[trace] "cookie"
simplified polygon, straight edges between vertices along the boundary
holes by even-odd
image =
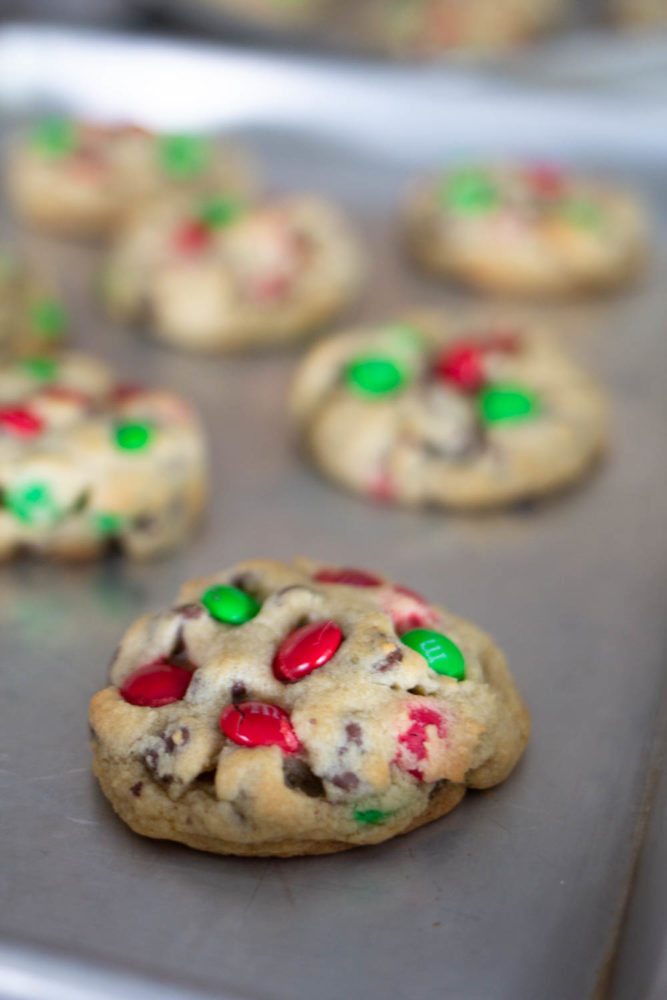
[[[361,260],[356,241],[337,209],[314,197],[282,197],[255,209],[247,209],[236,200],[220,197],[170,199],[141,212],[120,232],[107,261],[102,281],[104,299],[110,316],[126,322],[144,321],[157,338],[184,349],[215,351],[280,344],[293,340],[328,321],[353,299],[361,278]]]
[[[332,0],[260,0],[207,0],[208,4],[249,23],[268,29],[292,30],[304,28],[318,22],[326,12],[332,10]]]
[[[206,468],[202,436],[196,417],[181,399],[167,392],[116,383],[110,371],[98,361],[80,354],[66,353],[58,358],[41,356],[22,359],[0,368],[0,560],[27,552],[67,559],[86,559],[119,550],[135,557],[151,557],[180,543],[199,517],[205,497]]]
[[[14,358],[41,353],[50,353],[58,348],[67,328],[67,316],[63,303],[51,283],[41,275],[13,249],[0,245],[0,365]]]
[[[329,567],[299,558],[291,564],[257,559],[185,585],[172,609],[139,619],[127,632],[111,664],[110,685],[93,696],[90,709],[94,772],[115,810],[136,832],[223,854],[274,856],[328,853],[383,841],[443,815],[459,802],[468,788],[488,788],[507,778],[529,739],[529,718],[499,649],[479,628],[405,588],[368,571]]]
[[[487,508],[535,498],[559,489],[581,477],[599,455],[607,439],[607,407],[601,390],[560,348],[554,340],[540,331],[508,325],[449,325],[436,314],[422,314],[417,321],[371,326],[329,338],[312,349],[303,361],[294,381],[291,403],[293,423],[302,446],[321,471],[340,485],[372,498],[411,506],[428,505],[457,508]]]
[[[254,174],[243,151],[231,144],[218,142],[202,136],[180,134],[162,135],[131,125],[106,126],[61,118],[48,118],[39,121],[13,148],[7,166],[7,183],[10,200],[21,217],[38,226],[60,234],[76,236],[103,236],[109,234],[126,214],[151,198],[182,190],[203,192],[212,189],[236,196],[250,197],[255,187]]]
[[[368,0],[358,6],[358,17],[362,24],[362,32],[373,46],[397,56],[434,56],[447,51],[491,52],[531,40],[541,35],[555,24],[559,10],[556,0],[487,0],[388,0]]]
[[[612,0],[612,7],[616,20],[623,26],[634,28],[646,28],[650,27],[667,28],[667,0]]]
[[[608,289],[623,283],[636,274],[647,254],[647,229],[643,209],[632,196],[604,182],[575,176],[549,164],[499,167],[461,167],[421,181],[411,192],[405,205],[404,230],[408,249],[417,262],[429,270],[484,291],[522,295],[556,295]]]

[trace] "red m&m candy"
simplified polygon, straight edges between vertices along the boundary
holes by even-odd
[[[296,752],[301,746],[287,714],[284,710],[272,704],[249,701],[226,706],[220,717],[220,725],[224,735],[240,746],[251,747],[277,745],[286,753]]]
[[[176,229],[173,235],[173,243],[177,250],[186,254],[198,253],[206,249],[210,243],[211,237],[210,230],[205,224],[198,220],[191,220],[183,223]]]
[[[484,364],[484,351],[481,344],[470,342],[460,342],[445,349],[436,360],[434,366],[434,371],[437,377],[455,384],[465,391],[472,392],[477,391],[484,383],[485,379]]]
[[[378,577],[364,570],[344,567],[346,568],[325,568],[318,571],[314,574],[313,579],[322,583],[332,583],[353,586],[368,587],[381,586],[383,581]]]
[[[17,437],[28,438],[36,436],[43,430],[44,426],[43,420],[38,416],[27,409],[22,407],[5,407],[0,410],[0,427],[4,430],[12,434]]]
[[[280,645],[273,662],[273,672],[277,679],[288,683],[297,681],[328,662],[336,652],[343,639],[343,633],[337,624],[329,619],[309,624],[295,630]]]
[[[547,197],[556,197],[562,194],[565,187],[565,176],[562,170],[558,167],[549,163],[539,163],[533,165],[527,169],[526,174],[531,185],[537,194]]]
[[[181,700],[184,696],[192,679],[193,672],[171,663],[167,660],[157,660],[136,670],[127,677],[120,688],[120,693],[124,700],[134,705],[148,707],[160,707]]]

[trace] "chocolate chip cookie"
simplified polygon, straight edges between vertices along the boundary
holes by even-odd
[[[172,609],[139,619],[127,632],[113,660],[109,685],[93,697],[90,708],[94,771],[115,810],[136,832],[223,854],[289,855],[328,853],[383,841],[444,815],[460,801],[467,788],[487,788],[507,778],[529,739],[529,716],[509,674],[503,654],[480,629],[405,587],[368,571],[325,566],[299,558],[291,564],[256,559],[185,585]]]
[[[531,499],[558,490],[582,476],[604,448],[607,438],[607,409],[604,396],[594,381],[546,333],[514,324],[460,322],[456,327],[436,314],[423,314],[408,320],[356,329],[320,342],[306,356],[297,372],[292,391],[291,406],[294,429],[305,451],[322,472],[341,485],[375,499],[409,505],[432,505],[457,508],[486,508]]]
[[[7,167],[8,194],[18,213],[31,223],[57,233],[75,236],[101,236],[109,233],[127,213],[151,198],[182,190],[206,191],[212,189],[236,196],[249,197],[256,187],[254,172],[245,153],[233,144],[217,142],[207,137],[187,134],[157,134],[133,125],[110,126],[51,116],[36,122],[30,131],[17,142],[10,155]]]
[[[107,310],[114,318],[129,322],[143,321],[155,336],[183,349],[216,351],[281,344],[294,339],[325,323],[350,302],[358,288],[362,269],[358,244],[338,210],[320,199],[306,196],[278,198],[252,211],[237,201],[221,195],[217,197],[172,199],[152,206],[135,216],[117,237],[104,271],[103,292]]]
[[[136,557],[151,557],[183,541],[199,516],[205,499],[206,466],[202,435],[196,418],[187,404],[178,397],[163,391],[116,383],[107,367],[82,354],[66,353],[59,357],[37,356],[25,358],[0,367],[0,560],[28,552],[68,559],[86,559],[117,549]]]
[[[633,196],[605,182],[572,174],[550,163],[503,166],[469,166],[452,169],[417,183],[405,202],[404,228],[408,249],[422,267],[483,291],[521,295],[555,295],[608,289],[623,283],[638,273],[647,255],[647,229],[644,209]]]

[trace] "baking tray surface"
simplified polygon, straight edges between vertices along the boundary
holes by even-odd
[[[235,1000],[340,1000],[342,996],[418,1000],[527,1000],[590,996],[610,954],[627,887],[656,725],[663,664],[667,471],[662,460],[667,399],[667,340],[664,328],[665,225],[667,217],[662,163],[646,161],[628,177],[655,208],[657,264],[642,284],[609,300],[517,309],[519,315],[540,315],[606,383],[613,394],[615,429],[610,459],[579,490],[534,510],[474,518],[378,508],[334,489],[303,464],[289,442],[284,400],[299,352],[208,360],[168,351],[104,321],[87,293],[99,259],[90,249],[32,236],[34,254],[55,262],[73,306],[76,343],[112,360],[123,374],[179,389],[198,403],[209,429],[214,473],[213,499],[206,524],[190,546],[154,565],[116,563],[66,569],[31,562],[0,569],[0,652],[1,662],[0,793],[2,797],[0,930],[7,939],[31,949],[33,973],[47,980],[53,953],[71,980],[101,963],[94,994],[104,1000],[121,994],[109,966],[139,973],[178,1000],[198,989]],[[290,557],[294,553],[377,568],[487,627],[504,649],[533,716],[534,736],[523,761],[504,787],[470,796],[449,817],[376,848],[327,857],[276,861],[216,857],[136,837],[115,817],[90,776],[86,723],[87,700],[104,682],[106,665],[122,632],[137,615],[170,603],[181,581],[250,556]],[[369,249],[375,279],[352,317],[385,318],[406,303],[452,307],[472,302],[410,272],[398,251],[392,210],[408,174],[400,161],[343,146],[336,137],[307,139],[277,123],[274,129],[245,132],[278,189],[317,188],[353,211]],[[534,145],[539,122],[526,120],[526,143]],[[562,156],[577,163],[582,152],[574,139]],[[615,168],[602,148],[593,167]],[[4,967],[21,967],[20,948]],[[144,996],[136,983],[125,995]]]

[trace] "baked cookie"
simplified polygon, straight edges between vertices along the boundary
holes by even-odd
[[[293,423],[305,449],[322,472],[343,486],[371,497],[408,505],[433,505],[460,508],[485,508],[530,499],[555,491],[581,477],[603,448],[608,432],[605,400],[593,380],[562,352],[554,340],[538,331],[509,326],[463,324],[453,328],[434,315],[425,314],[413,322],[379,325],[332,337],[314,347],[302,363],[294,382],[291,403]]]
[[[481,290],[522,295],[556,295],[608,288],[622,283],[634,275],[645,260],[647,249],[647,229],[643,209],[633,197],[603,182],[571,175],[549,164],[500,167],[462,167],[422,181],[412,191],[406,203],[404,225],[407,244],[416,261],[428,269]]]
[[[200,514],[205,496],[205,461],[202,436],[196,419],[184,401],[168,392],[116,384],[106,366],[81,354],[67,353],[56,359],[44,356],[26,358],[0,367],[0,561],[26,551],[68,559],[90,558],[117,549],[136,557],[150,557],[180,543]]]
[[[109,315],[123,321],[144,321],[158,338],[185,349],[218,351],[282,343],[292,340],[333,318],[355,295],[360,281],[361,263],[357,243],[337,210],[320,199],[309,197],[284,197],[248,211],[236,200],[220,197],[170,199],[137,214],[119,234],[104,270],[102,288]]]
[[[490,52],[516,45],[540,36],[555,24],[560,9],[556,0],[491,0],[366,0],[357,5],[357,16],[363,23],[363,33],[373,46],[397,56],[434,56],[447,51]]]
[[[106,126],[61,118],[47,118],[36,123],[32,129],[11,151],[7,167],[8,194],[18,213],[31,223],[65,235],[96,236],[108,234],[128,212],[152,198],[183,190],[204,192],[212,189],[236,196],[249,197],[255,189],[255,179],[245,154],[235,146],[200,136],[180,134],[160,135],[135,126]]]
[[[366,571],[326,567],[300,558],[290,565],[267,560],[250,561],[184,586],[174,608],[139,619],[126,634],[111,664],[111,685],[95,695],[90,706],[94,772],[117,813],[138,833],[224,854],[279,856],[328,853],[383,841],[443,815],[459,802],[468,788],[487,788],[506,779],[527,743],[530,719],[510,677],[503,654],[482,630],[405,588]]]
[[[287,29],[292,30],[304,28],[318,22],[325,12],[335,9],[336,5],[340,6],[340,0],[205,0],[209,5],[230,13],[242,20],[269,29]]]
[[[11,248],[0,245],[0,364],[17,357],[52,352],[58,348],[67,327],[66,312],[58,294],[50,282],[38,273]]]

